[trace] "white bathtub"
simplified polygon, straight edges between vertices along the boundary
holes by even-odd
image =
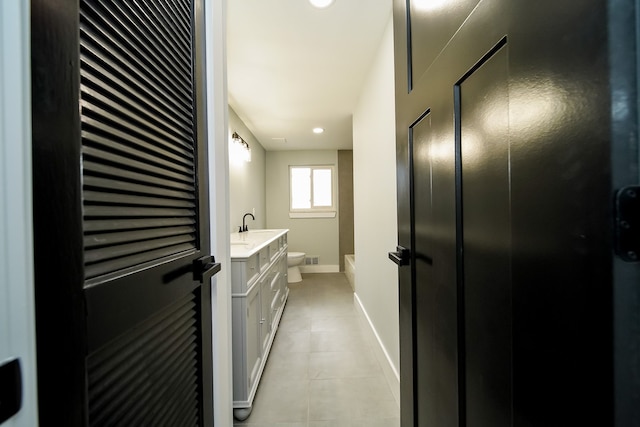
[[[345,274],[353,290],[355,291],[355,254],[349,254],[344,256],[345,258]]]

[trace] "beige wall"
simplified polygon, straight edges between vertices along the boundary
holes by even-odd
[[[337,150],[309,150],[307,151],[268,151],[266,157],[266,189],[267,211],[267,228],[289,229],[288,239],[289,251],[305,252],[309,256],[319,256],[319,266],[316,271],[338,271],[339,267],[338,252],[338,214],[333,218],[289,218],[289,165],[335,165],[337,175]],[[301,271],[312,271],[310,266],[309,269],[305,268]]]
[[[395,124],[395,113],[392,24],[390,18],[376,58],[365,81],[360,99],[353,116],[354,191],[356,295],[367,313],[390,361],[394,366],[397,374],[399,367],[399,339],[397,267],[387,257],[387,253],[395,248],[397,243]]]
[[[266,204],[265,181],[265,150],[249,130],[231,107],[229,107],[229,141],[233,132],[237,132],[250,146],[252,151],[252,162],[246,162],[233,158],[229,158],[229,214],[230,232],[236,232],[242,223],[243,214],[252,212],[255,207],[255,222],[248,216],[246,222],[250,229],[261,229],[266,228]]]

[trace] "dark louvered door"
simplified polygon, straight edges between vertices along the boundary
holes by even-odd
[[[67,120],[76,140],[58,142],[72,147],[65,158],[68,166],[78,161],[77,183],[60,182],[78,190],[69,203],[41,200],[41,206],[53,206],[69,224],[69,251],[77,256],[65,260],[81,270],[59,289],[70,289],[72,301],[60,304],[81,316],[71,347],[83,356],[74,355],[58,364],[82,362],[82,367],[58,367],[73,373],[67,380],[83,384],[60,386],[64,376],[47,372],[56,367],[43,361],[40,366],[45,384],[41,391],[42,425],[141,426],[212,426],[211,328],[210,277],[219,268],[209,257],[209,216],[203,106],[201,1],[182,0],[113,2],[97,0],[81,0],[75,7],[66,3],[43,1],[33,2],[34,16],[49,8],[69,12],[47,17],[33,32],[75,32],[75,59],[71,37],[67,38],[71,62],[51,69],[55,80],[65,80],[59,74],[69,73],[77,98],[68,103],[79,115],[59,113],[59,120]],[[57,294],[50,299],[39,297],[39,330],[59,336],[66,324],[52,320],[56,326],[44,326],[54,318],[54,303],[65,298]],[[49,402],[56,387],[71,394],[55,408]],[[43,133],[47,124],[34,106],[34,133]],[[52,232],[41,240],[58,239],[57,250],[64,254],[66,248]],[[66,166],[55,161],[48,166],[42,157],[42,167],[56,169]],[[37,39],[34,48],[37,56],[46,54]],[[43,179],[36,170],[35,177],[40,186],[47,187]],[[42,346],[44,352],[53,351],[51,341]],[[40,82],[34,77],[34,96]],[[75,31],[63,26],[74,23]],[[45,200],[48,195],[35,192]]]

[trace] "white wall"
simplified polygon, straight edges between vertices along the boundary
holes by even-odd
[[[393,41],[391,18],[387,26],[377,55],[366,78],[362,93],[353,116],[354,194],[354,237],[356,272],[355,289],[356,295],[372,324],[397,375],[399,371],[399,336],[397,267],[387,258],[387,253],[395,249],[397,242],[396,185],[395,120]]]
[[[339,271],[339,263],[338,214],[333,218],[289,218],[289,165],[335,165],[337,178],[337,150],[309,150],[307,151],[267,151],[266,195],[267,201],[267,228],[289,229],[288,244],[290,252],[304,252],[309,256],[318,256],[320,265],[316,268],[303,268],[302,272],[326,272]]]
[[[38,425],[37,400],[34,293],[33,276],[33,249],[31,179],[31,118],[30,38],[30,2],[19,0],[2,0],[0,4],[0,365],[14,358],[18,358],[21,364],[23,405],[21,410],[2,425],[8,427],[30,427]]]
[[[228,131],[229,141],[233,132],[237,132],[251,147],[252,155],[252,162],[245,162],[236,158],[230,158],[229,165],[229,198],[230,204],[229,208],[231,232],[237,232],[244,214],[250,212],[255,208],[255,221],[248,216],[246,222],[250,229],[261,229],[266,228],[265,165],[265,150],[230,106],[229,108],[229,127]]]

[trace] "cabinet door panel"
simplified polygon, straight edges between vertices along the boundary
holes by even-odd
[[[261,353],[266,354],[270,338],[271,326],[271,302],[272,300],[270,287],[270,283],[266,278],[261,281],[260,286],[261,311],[260,326],[261,348]]]
[[[254,292],[247,297],[247,312],[246,335],[247,342],[246,357],[246,365],[248,373],[248,390],[250,390],[255,381],[260,367],[262,351],[260,346],[261,322],[261,316],[260,293],[258,288]]]

